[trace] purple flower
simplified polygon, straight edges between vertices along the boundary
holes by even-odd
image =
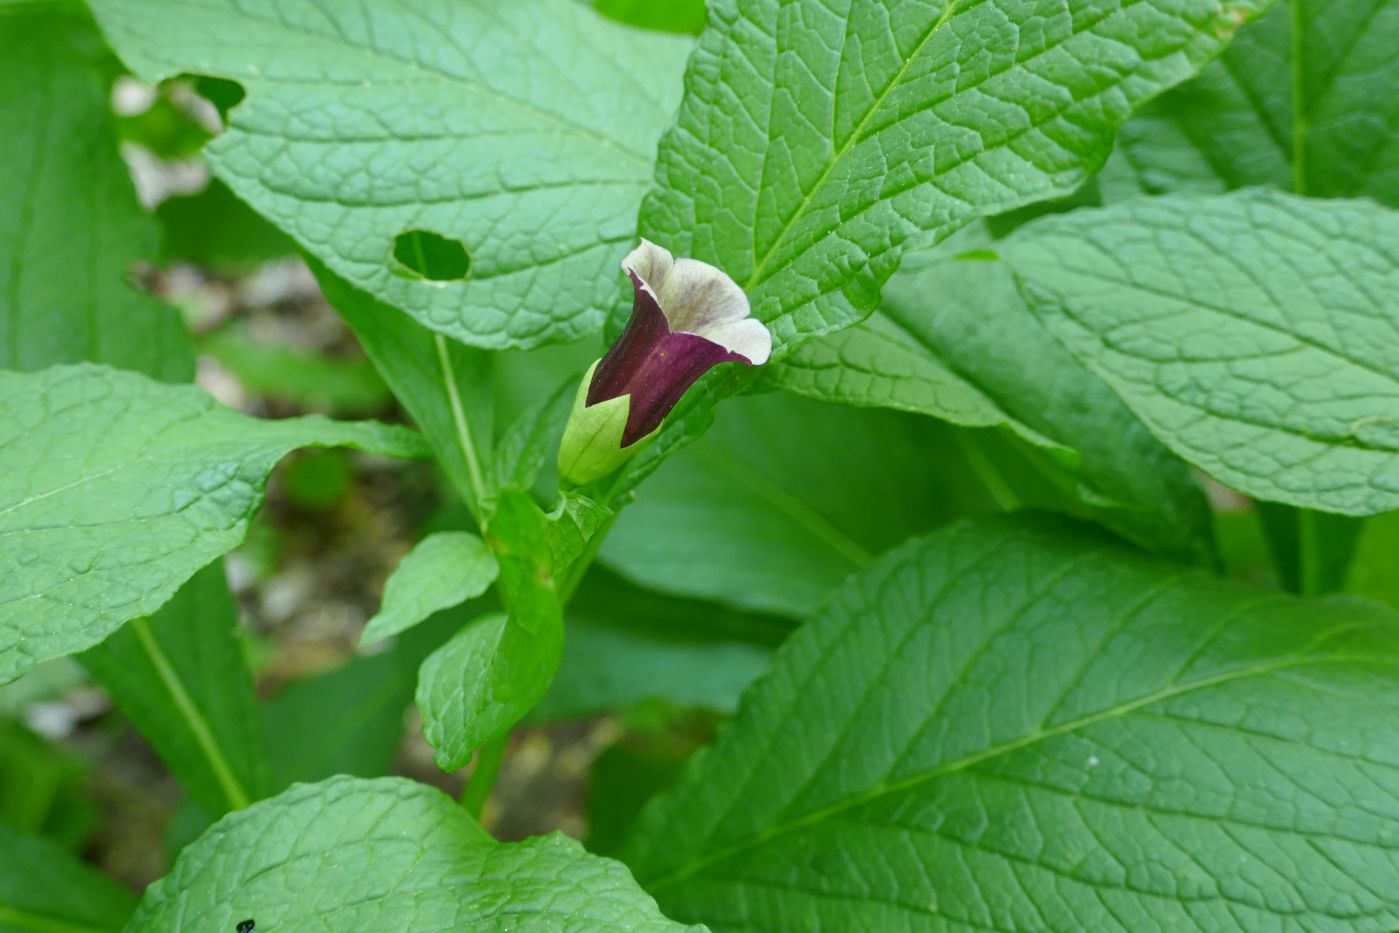
[[[621,337],[586,376],[560,449],[560,470],[564,478],[576,483],[589,482],[615,470],[633,451],[634,444],[652,434],[692,384],[712,367],[728,361],[760,366],[771,354],[771,336],[763,324],[750,316],[749,302],[741,289],[720,269],[690,258],[675,259],[663,248],[644,240],[621,263],[634,285],[634,311]]]

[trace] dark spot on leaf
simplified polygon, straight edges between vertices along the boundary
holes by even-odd
[[[237,924],[236,929],[236,933],[251,933],[255,930],[256,924],[253,919],[246,919]]]
[[[470,258],[464,244],[430,231],[422,230],[410,230],[399,234],[394,241],[393,256],[405,269],[421,278],[433,281],[455,281],[465,279],[470,271]]]

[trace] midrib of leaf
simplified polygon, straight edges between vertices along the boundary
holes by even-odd
[[[946,5],[938,18],[897,70],[891,79],[876,97],[858,124],[839,149],[827,162],[816,182],[803,197],[797,208],[779,232],[766,252],[755,266],[744,286],[744,291],[750,291],[763,281],[767,265],[794,226],[806,213],[814,199],[835,168],[863,138],[863,133],[890,93],[900,85],[909,68],[940,29],[960,7],[961,0],[946,0]],[[832,93],[832,107],[836,106],[834,93]]]
[[[821,539],[858,569],[870,563],[875,556],[818,512],[754,469],[738,461],[722,458],[705,452],[700,455],[717,468],[727,473]]]
[[[199,747],[203,751],[232,810],[240,810],[252,804],[251,796],[238,779],[213,734],[212,730],[185,687],[181,679],[155,638],[146,619],[138,619],[128,623],[141,646],[145,650],[181,716],[185,719]]]
[[[0,922],[38,933],[106,933],[106,927],[74,923],[67,920],[22,910],[6,905],[0,905]]]
[[[1129,714],[1145,707],[1196,691],[1221,686],[1234,681],[1301,668],[1311,664],[1351,661],[1364,662],[1374,659],[1334,655],[1321,659],[1312,657],[1283,661],[1225,672],[1195,681],[1163,688],[1140,698],[996,745],[937,767],[897,781],[884,783],[784,823],[778,823],[756,834],[740,839],[653,881],[643,881],[643,887],[653,892],[677,883],[717,863],[782,836],[821,822],[846,811],[974,766],[1049,739]],[[1373,626],[1355,625],[1324,633],[1317,641],[1324,641],[1339,635]]]
[[[444,387],[452,414],[458,445],[465,459],[477,509],[485,499],[485,484],[460,395],[453,375],[445,337],[439,333],[434,332],[433,337]],[[419,241],[416,247],[421,257],[421,245]]]
[[[1293,123],[1292,138],[1293,183],[1296,194],[1307,195],[1306,137],[1309,130],[1307,116],[1305,111],[1304,80],[1302,65],[1305,42],[1303,0],[1286,0],[1289,5],[1290,27],[1290,67]]]

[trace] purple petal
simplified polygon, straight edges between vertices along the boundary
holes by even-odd
[[[588,406],[624,395],[631,395],[628,418],[621,442],[624,448],[653,432],[692,384],[713,366],[729,361],[751,363],[748,359],[698,335],[671,332],[654,294],[635,274],[629,272],[635,291],[633,314],[622,334],[600,363],[590,385],[586,401]]]

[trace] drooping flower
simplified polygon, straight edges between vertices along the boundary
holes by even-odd
[[[564,479],[580,484],[608,475],[635,452],[637,443],[653,434],[690,386],[712,367],[729,361],[761,366],[771,354],[771,335],[761,322],[751,317],[747,297],[731,278],[714,266],[689,258],[674,259],[668,251],[644,239],[621,263],[634,287],[633,313],[624,331],[605,356],[584,377],[560,449],[560,472]]]

